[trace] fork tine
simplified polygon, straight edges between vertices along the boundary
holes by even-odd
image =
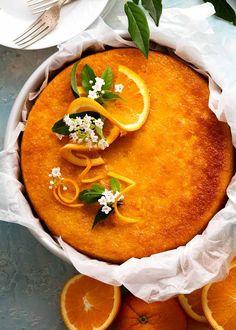
[[[53,29],[48,26],[47,25],[43,31],[42,31],[32,39],[27,42],[24,43],[20,45],[17,45],[21,48],[25,48],[28,47],[32,44],[43,38],[45,36]]]
[[[15,42],[17,43],[15,44],[20,45],[22,43],[29,41],[28,39],[30,38],[30,41],[34,36],[34,35],[41,31],[42,27],[45,27],[45,23],[41,23],[41,24],[39,23],[38,25],[33,28],[26,34]]]
[[[22,38],[23,37],[29,32],[31,32],[29,31],[35,27],[35,26],[41,22],[42,15],[40,15],[37,20],[30,25],[22,34],[13,40],[15,42]]]

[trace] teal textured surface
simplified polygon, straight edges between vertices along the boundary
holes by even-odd
[[[66,329],[60,316],[59,303],[60,291],[65,281],[76,273],[75,269],[70,265],[64,262],[49,252],[39,243],[35,239],[28,230],[17,225],[6,223],[0,221],[0,330],[64,330]],[[54,52],[56,48],[34,51],[14,50],[0,46],[0,70],[1,74],[0,83],[0,149],[2,149],[6,125],[10,111],[16,97],[26,80],[40,63]]]

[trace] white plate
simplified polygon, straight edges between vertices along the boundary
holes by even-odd
[[[42,49],[57,45],[72,38],[90,26],[103,11],[107,4],[108,8],[115,1],[103,0],[76,0],[67,5],[62,8],[60,20],[58,24],[54,30],[42,39],[27,48],[28,49]],[[27,5],[25,0],[0,0],[0,44],[13,48],[19,48],[14,44],[13,40],[21,34],[37,17],[37,16],[31,14],[30,10]]]

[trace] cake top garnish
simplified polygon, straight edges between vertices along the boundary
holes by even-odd
[[[71,72],[71,88],[76,99],[70,105],[66,114],[53,125],[52,130],[59,138],[63,142],[62,138],[67,136],[70,141],[60,148],[60,155],[68,161],[73,164],[84,168],[79,177],[79,183],[75,180],[61,178],[61,174],[50,181],[50,189],[53,189],[54,198],[65,206],[68,202],[68,207],[79,207],[89,204],[97,204],[98,209],[93,222],[93,227],[114,212],[118,218],[126,222],[136,222],[140,219],[135,219],[122,215],[118,209],[119,206],[123,204],[124,194],[135,186],[135,182],[130,179],[116,173],[108,171],[105,177],[110,177],[109,184],[100,184],[101,177],[85,178],[93,166],[99,166],[104,165],[104,161],[100,153],[107,148],[120,136],[139,129],[143,126],[147,119],[149,111],[150,98],[147,86],[140,76],[128,68],[122,65],[118,66],[118,75],[113,83],[114,79],[112,69],[108,66],[103,72],[101,77],[97,76],[92,68],[86,64],[81,71],[81,80],[82,86],[77,86],[76,71],[79,62],[75,62]],[[70,183],[71,188],[75,191],[73,197],[69,199],[63,195],[61,187],[69,194],[71,189],[67,192],[66,182]],[[93,183],[92,186],[80,192],[80,185],[86,183]],[[129,185],[121,191],[120,181],[124,182]],[[95,152],[99,153],[94,157],[93,153]],[[75,202],[80,200],[80,204]]]

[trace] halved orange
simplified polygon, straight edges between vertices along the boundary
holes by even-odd
[[[189,294],[180,294],[178,297],[180,303],[182,307],[189,316],[197,321],[202,322],[207,322],[207,320],[204,314],[202,307],[201,297],[202,295],[202,289],[199,289]]]
[[[76,275],[67,282],[64,287],[61,294],[61,312],[64,321],[69,330],[103,330],[108,328],[116,316],[119,310],[121,297],[120,288],[105,284],[96,280],[83,275]]]
[[[204,287],[202,294],[202,303],[203,309],[207,319],[213,328],[217,330],[236,330],[236,264],[235,262],[230,265],[230,269],[229,274],[223,281],[215,283],[210,284]]]

